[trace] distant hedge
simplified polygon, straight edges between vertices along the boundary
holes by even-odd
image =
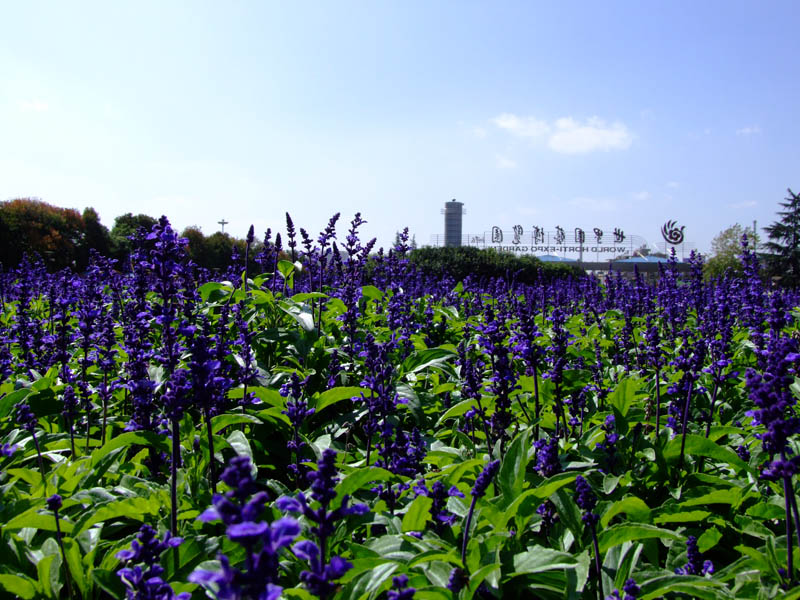
[[[518,256],[512,253],[496,251],[492,249],[481,249],[473,247],[424,247],[413,250],[410,255],[410,260],[426,273],[433,274],[448,274],[458,281],[462,280],[468,275],[479,278],[501,277],[523,283],[534,283],[553,278],[582,276],[584,272],[574,265],[544,263],[535,257],[528,255]]]

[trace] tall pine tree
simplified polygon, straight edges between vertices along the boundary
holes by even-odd
[[[795,194],[789,189],[789,195],[780,205],[786,209],[778,212],[780,219],[764,229],[767,233],[769,240],[761,246],[768,252],[765,257],[770,275],[778,277],[782,286],[793,287],[800,285],[800,195]]]

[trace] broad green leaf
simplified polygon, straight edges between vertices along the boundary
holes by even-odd
[[[198,291],[203,302],[218,302],[230,295],[233,291],[233,287],[219,282],[208,282],[199,287]]]
[[[13,412],[15,406],[27,397],[31,392],[31,388],[22,388],[0,397],[0,419],[4,418]]]
[[[246,435],[241,430],[234,430],[227,436],[226,440],[234,450],[238,456],[246,456],[250,458],[252,464],[253,458],[253,454],[252,449]]]
[[[505,454],[496,480],[507,504],[522,493],[525,480],[525,475],[528,462],[530,429],[526,429],[513,439]]]
[[[281,396],[278,390],[261,386],[254,386],[256,387],[249,388],[248,391],[254,393],[256,397],[260,399],[265,404],[272,407],[278,407],[282,409],[285,409],[286,399],[282,396]]]
[[[609,404],[618,410],[623,417],[627,415],[630,409],[639,398],[646,396],[646,392],[643,390],[644,382],[640,379],[636,377],[625,377],[619,383],[615,389],[609,394],[608,399]]]
[[[86,567],[83,565],[81,550],[79,544],[72,538],[67,537],[62,539],[65,554],[71,577],[72,585],[77,587],[80,591],[82,597],[87,597],[90,585],[90,581],[87,577]]]
[[[121,518],[127,518],[141,522],[146,521],[146,515],[157,515],[162,507],[161,501],[156,497],[147,498],[139,496],[125,498],[107,503],[86,512],[75,524],[74,537],[96,524],[107,521],[115,521]]]
[[[257,417],[249,414],[229,413],[225,413],[212,417],[212,433],[218,433],[223,429],[232,425],[247,423],[259,424],[264,423]]]
[[[430,367],[442,364],[456,356],[456,353],[448,349],[438,347],[415,352],[404,361],[400,370],[403,373],[411,373],[418,372]]]
[[[692,506],[706,506],[712,504],[729,504],[737,507],[741,499],[741,490],[735,487],[723,490],[716,490],[698,497],[689,499],[681,503],[681,506],[691,507]]]
[[[698,549],[701,553],[705,552],[716,546],[723,536],[717,528],[712,526],[712,527],[708,529],[697,539]]]
[[[549,478],[532,490],[534,495],[538,498],[543,500],[548,498],[554,493],[563,487],[572,484],[576,479],[578,474],[573,472],[569,473],[566,472],[557,474]]]
[[[458,417],[464,414],[472,408],[477,406],[475,399],[467,399],[459,402],[446,411],[437,421],[437,427],[443,423],[448,419]]]
[[[675,523],[685,523],[690,522],[703,521],[712,514],[710,511],[700,510],[695,510],[691,511],[680,511],[672,513],[661,513],[653,519],[654,524]]]
[[[137,431],[133,432],[126,432],[114,437],[101,447],[93,452],[91,456],[92,468],[105,456],[114,450],[121,447],[142,445],[143,446],[148,446],[166,453],[170,453],[170,446],[166,436],[162,436],[153,432],[145,431]]]
[[[694,435],[686,435],[685,454],[689,456],[704,456],[725,462],[739,470],[752,470],[745,462],[740,459],[736,453],[728,448],[719,445],[709,440],[702,436]],[[664,457],[667,461],[676,459],[680,456],[681,439],[679,435],[669,442],[664,450]]]
[[[390,472],[384,469],[376,467],[371,467],[367,468],[361,468],[354,471],[346,476],[337,484],[336,489],[337,497],[330,506],[334,509],[340,506],[343,496],[347,495],[350,496],[356,491],[360,489],[368,483],[386,481],[391,479],[395,476]]]
[[[558,551],[548,548],[540,546],[535,546],[528,550],[514,556],[513,561],[514,570],[511,577],[523,574],[529,574],[556,569],[575,568],[577,561],[575,557],[568,553]]]
[[[380,300],[384,297],[384,292],[372,285],[366,285],[362,287],[362,295],[367,298],[371,300]]]
[[[501,565],[494,563],[482,567],[470,575],[469,582],[467,589],[462,592],[464,600],[471,600],[483,581],[487,579],[493,572],[500,569]]]
[[[619,524],[598,532],[598,543],[600,552],[606,552],[609,548],[628,541],[639,541],[644,539],[655,538],[678,540],[684,540],[683,536],[677,534],[670,530],[659,528],[652,525],[644,524]]]
[[[636,496],[628,496],[615,502],[605,511],[601,517],[600,524],[602,528],[606,527],[616,515],[623,513],[627,515],[629,519],[638,522],[642,522],[647,521],[650,509],[645,502]]]
[[[686,594],[690,597],[705,600],[716,600],[720,598],[733,597],[727,594],[721,595],[720,583],[711,579],[689,575],[684,575],[677,577],[673,574],[653,578],[639,584],[641,589],[640,600],[648,600],[665,597],[670,593],[681,593]]]
[[[38,512],[45,509],[38,507],[33,507],[16,516],[2,526],[4,531],[11,531],[26,528],[33,528],[45,531],[56,531],[55,516],[50,512]],[[61,517],[59,522],[62,533],[67,534],[71,533],[73,529],[73,524]]]
[[[423,531],[427,523],[431,518],[430,508],[433,502],[429,497],[420,495],[412,502],[402,520],[402,524],[401,531],[405,533],[411,531]]]
[[[55,588],[59,579],[59,570],[61,559],[58,554],[53,554],[42,557],[37,564],[37,572],[39,585],[45,595],[49,598],[55,598]]]
[[[15,575],[11,574],[0,574],[0,587],[15,597],[21,598],[25,600],[33,599],[37,594],[37,587],[34,581],[26,576]]]
[[[350,386],[346,387],[335,387],[325,391],[318,396],[314,407],[317,413],[332,405],[345,400],[349,401],[353,398],[360,398],[363,392],[364,398],[369,398],[372,391],[366,388]]]

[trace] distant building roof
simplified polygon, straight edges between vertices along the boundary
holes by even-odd
[[[618,260],[617,260],[611,262],[618,263],[665,263],[669,262],[669,258],[650,256],[646,257],[636,257]]]
[[[560,257],[555,255],[542,255],[540,256],[536,256],[536,258],[543,262],[578,262],[574,259],[564,257]]]

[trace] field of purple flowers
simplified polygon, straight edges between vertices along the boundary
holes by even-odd
[[[137,237],[129,266],[95,256],[86,273],[48,273],[32,259],[0,278],[0,596],[26,598],[364,599],[577,598],[800,598],[800,518],[793,480],[799,465],[800,293],[769,288],[758,276],[757,258],[743,246],[744,277],[704,282],[699,258],[686,278],[668,265],[655,283],[638,277],[574,278],[522,285],[503,279],[461,282],[423,275],[408,262],[407,235],[387,253],[359,240],[357,214],[343,239],[337,239],[338,214],[315,239],[288,219],[283,239],[268,232],[259,256],[245,255],[226,274],[203,273],[191,264],[166,218]]]

